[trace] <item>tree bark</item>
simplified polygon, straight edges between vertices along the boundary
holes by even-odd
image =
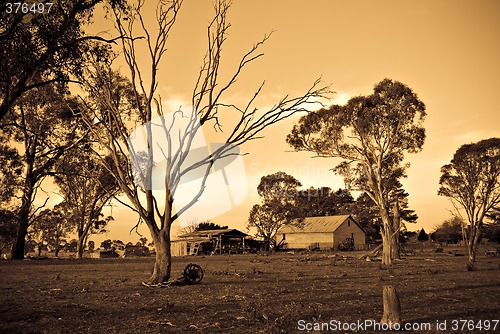
[[[382,240],[383,244],[382,251],[382,265],[391,266],[392,264],[391,239],[390,234],[391,234],[389,229],[385,227],[384,227],[381,234],[382,234]]]
[[[56,233],[54,243],[54,247],[55,257],[59,257],[58,256],[60,249],[60,239],[59,230],[56,230]]]
[[[393,206],[393,225],[392,223],[393,228],[393,232],[391,236],[391,245],[392,259],[399,259],[401,258],[401,254],[400,249],[401,251],[400,242],[400,233],[401,217],[400,213],[398,200],[396,199]]]
[[[479,239],[480,232],[478,227],[476,226],[471,225],[471,230],[469,240],[468,238],[468,243],[467,247],[468,251],[468,266],[467,266],[469,270],[475,270],[476,268],[476,257],[477,243]]]
[[[84,241],[84,236],[79,236],[77,242],[77,250],[76,254],[78,259],[81,259],[83,257],[84,247],[85,246]]]
[[[399,232],[394,232],[391,238],[391,252],[392,259],[400,259],[401,257],[401,249],[399,237]]]
[[[265,239],[265,250],[266,252],[270,250],[271,250],[272,243],[272,239],[268,237],[266,238]],[[275,248],[276,244],[275,243],[273,248]]]
[[[394,324],[401,322],[401,311],[400,302],[398,294],[396,290],[393,286],[383,286],[383,316],[380,322],[385,324],[390,323]]]
[[[171,252],[170,235],[170,231],[169,227],[165,227],[161,230],[160,230],[157,236],[154,236],[154,243],[156,251],[155,263],[152,275],[146,284],[152,285],[161,283],[166,282],[170,279],[171,273],[171,267],[172,261]]]
[[[23,191],[22,203],[19,212],[18,228],[17,233],[12,252],[12,259],[16,260],[20,260],[24,259],[26,237],[29,224],[29,216],[31,209],[32,199],[34,188],[35,183],[30,176],[27,175]]]
[[[382,255],[382,265],[391,266],[392,264],[392,231],[392,222],[391,222],[386,208],[381,208],[380,213],[383,225],[381,233],[382,237],[383,244]]]

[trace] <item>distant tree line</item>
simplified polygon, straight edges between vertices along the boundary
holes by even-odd
[[[102,241],[100,245],[100,249],[105,251],[112,250],[123,250],[127,247],[132,246],[140,246],[144,247],[149,246],[147,242],[148,241],[146,237],[141,237],[138,242],[135,243],[129,242],[126,244],[121,240],[117,239],[113,240],[109,239]]]
[[[435,229],[430,235],[431,239],[437,242],[456,244],[466,240],[467,238],[463,236],[463,233],[468,234],[470,233],[470,227],[460,218],[455,216],[446,220]],[[484,225],[481,230],[479,241],[486,240],[491,243],[496,243],[500,244],[500,220],[497,219]]]
[[[351,214],[365,231],[369,242],[381,241],[381,222],[376,204],[366,193],[362,193],[357,199],[353,198],[349,190],[345,189],[333,190],[327,187],[300,189],[303,184],[294,177],[281,171],[262,177],[257,189],[262,203],[253,206],[249,214],[247,227],[256,229],[256,236],[262,238],[269,247],[280,247],[276,243],[275,238],[276,232],[284,225],[306,217],[342,215]],[[413,210],[408,209],[407,194],[402,191],[400,201],[400,214],[403,221],[409,223],[415,223],[418,217]]]

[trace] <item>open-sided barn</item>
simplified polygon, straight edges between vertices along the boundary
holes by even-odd
[[[365,232],[357,222],[349,215],[340,215],[338,216],[310,217],[294,221],[290,224],[284,226],[276,233],[276,242],[284,244],[284,248],[293,249],[330,249],[339,250],[351,246],[351,249],[358,250],[362,250],[366,248],[366,236]]]
[[[195,255],[199,253],[209,254],[222,253],[241,253],[246,250],[245,239],[249,235],[236,229],[218,229],[216,230],[202,230],[180,235],[178,240],[172,241],[171,245],[172,255],[174,256]]]

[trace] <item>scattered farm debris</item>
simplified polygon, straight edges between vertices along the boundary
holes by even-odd
[[[203,278],[204,274],[203,270],[200,266],[196,264],[190,263],[185,268],[183,272],[182,276],[172,281],[155,284],[149,284],[146,282],[142,282],[142,285],[149,287],[169,287],[173,285],[184,285],[199,284]]]

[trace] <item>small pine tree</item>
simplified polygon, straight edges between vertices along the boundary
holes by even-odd
[[[426,231],[422,228],[417,238],[418,241],[428,241],[429,239],[429,235],[425,232]]]

